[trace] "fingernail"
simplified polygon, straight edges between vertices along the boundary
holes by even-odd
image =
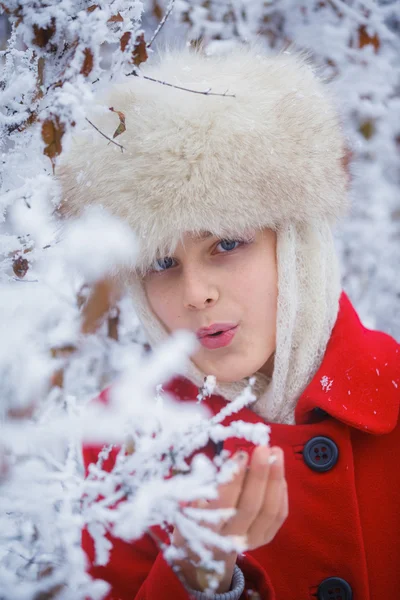
[[[244,451],[239,451],[239,452],[235,454],[235,460],[241,464],[245,464],[246,463],[248,458],[248,454]]]
[[[272,452],[268,459],[268,464],[271,464],[269,465],[276,463],[278,459],[277,455],[276,455],[273,453]]]
[[[284,453],[278,448],[274,448],[271,453],[270,460],[270,464],[277,463],[278,463],[283,470],[284,470]]]
[[[279,448],[271,448],[271,453],[269,459],[269,464],[273,464],[277,462],[281,461],[281,459],[282,453],[281,453]]]

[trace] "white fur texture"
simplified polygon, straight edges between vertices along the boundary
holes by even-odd
[[[92,129],[74,141],[70,154],[58,170],[68,213],[78,212],[84,205],[99,203],[127,221],[138,234],[141,248],[137,267],[143,272],[156,256],[172,253],[183,232],[208,230],[217,235],[233,235],[249,228],[277,228],[287,222],[308,223],[324,218],[335,219],[346,204],[346,184],[341,165],[344,148],[343,137],[330,101],[304,55],[287,53],[268,57],[258,47],[240,47],[226,55],[209,57],[191,50],[168,51],[153,65],[144,65],[143,74],[195,90],[234,94],[234,98],[196,94],[168,87],[136,77],[127,78],[126,83],[113,85],[106,103],[125,114],[127,130],[116,139],[126,148],[123,153]],[[111,138],[118,124],[118,117],[114,112],[92,119]]]
[[[76,214],[86,205],[99,203],[127,221],[139,236],[140,256],[131,288],[136,308],[152,346],[156,346],[168,337],[167,330],[149,307],[140,276],[155,258],[172,253],[182,234],[207,230],[219,236],[241,235],[248,228],[270,227],[277,230],[278,290],[277,343],[272,382],[257,372],[255,390],[258,400],[252,408],[268,421],[293,424],[296,401],[320,365],[337,315],[340,292],[340,276],[330,227],[346,206],[346,178],[341,162],[344,152],[344,140],[334,111],[325,89],[303,55],[286,53],[268,57],[257,47],[243,47],[220,57],[209,57],[187,50],[164,53],[155,65],[145,65],[142,72],[152,77],[196,90],[233,94],[235,98],[206,96],[171,88],[135,77],[109,91],[108,105],[125,113],[127,131],[117,139],[125,148],[123,154],[92,129],[77,139],[57,173],[62,183],[66,214]],[[248,384],[245,379],[231,384],[217,384],[216,391],[230,401]],[[111,136],[119,121],[112,112],[93,120],[100,129]],[[205,375],[192,362],[183,374],[200,387]]]

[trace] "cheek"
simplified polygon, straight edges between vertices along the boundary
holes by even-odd
[[[270,334],[275,335],[276,323],[277,299],[278,294],[277,283],[277,273],[275,263],[271,260],[266,264],[265,259],[261,262],[255,261],[247,272],[245,278],[240,286],[242,299],[246,312],[244,316],[248,318],[248,322],[259,331],[260,336]]]
[[[155,279],[145,283],[144,287],[150,307],[154,313],[165,326],[171,331],[176,328],[177,324],[179,321],[179,312],[176,300],[176,294],[171,286],[164,285],[162,281],[158,281]]]
[[[259,319],[263,326],[259,328],[263,330],[263,335],[265,340],[268,341],[268,345],[272,344],[275,349],[276,341],[276,332],[277,310],[278,291],[277,286],[277,282],[274,280],[270,282],[270,286],[264,292],[259,303]]]

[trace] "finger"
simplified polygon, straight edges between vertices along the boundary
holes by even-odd
[[[248,454],[243,451],[237,451],[230,459],[236,463],[236,472],[233,472],[231,479],[225,483],[221,484],[217,487],[217,498],[207,500],[205,499],[199,499],[188,502],[180,503],[180,507],[201,508],[222,508],[229,507],[228,505],[236,504],[236,498],[234,497],[240,495],[241,485],[246,473],[248,458]]]
[[[289,513],[288,489],[288,488],[286,480],[284,480],[283,491],[283,500],[280,511],[278,515],[278,520],[281,524],[282,525],[287,518]]]
[[[281,448],[275,447],[271,449],[271,453],[275,458],[275,462],[271,465],[270,470],[268,484],[266,487],[262,505],[260,509],[259,513],[249,529],[248,534],[249,544],[253,545],[263,534],[262,543],[268,543],[275,535],[282,523],[282,519],[285,509],[285,498],[287,498],[287,486],[285,478],[284,461],[284,454]]]
[[[246,475],[246,471],[249,457],[247,453],[243,451],[238,451],[232,458],[238,464],[238,470],[233,476],[231,480],[218,486],[218,497],[209,501],[203,500],[199,500],[191,504],[197,508],[202,508],[210,510],[228,508],[235,508],[242,489],[244,479]],[[216,531],[221,529],[229,519],[222,519],[217,523],[212,525],[201,521],[200,523]]]
[[[246,471],[249,458],[247,452],[239,451],[232,457],[238,465],[238,471],[233,476],[231,480],[218,486],[218,498],[210,501],[209,508],[228,508],[235,507],[239,498],[244,480],[246,476]]]
[[[288,500],[287,485],[286,481],[281,482],[280,495],[281,500],[280,507],[276,516],[275,519],[271,520],[269,527],[265,530],[260,544],[266,544],[271,542],[274,538],[282,526],[286,519],[288,514]]]
[[[285,477],[285,456],[282,450],[282,460],[281,471],[280,475],[282,478],[282,500],[278,514],[278,520],[281,524],[285,521],[288,516],[289,512],[288,487],[286,478]],[[279,465],[278,466],[279,469]]]
[[[237,502],[237,512],[235,516],[234,515],[223,529],[224,535],[242,535],[246,534],[251,524],[258,514],[262,506],[270,469],[269,459],[270,457],[270,449],[266,446],[259,446],[254,450],[250,465],[245,477],[240,495]]]

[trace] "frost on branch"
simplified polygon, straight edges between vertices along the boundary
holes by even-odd
[[[180,524],[184,534],[202,558],[205,571],[215,569],[206,544],[236,544],[238,540],[219,540],[198,527],[202,516],[179,503],[215,495],[215,486],[230,468],[224,455],[213,461],[198,455],[188,470],[187,459],[210,439],[218,443],[234,434],[257,444],[268,440],[266,427],[235,421],[225,428],[222,419],[253,400],[250,390],[212,419],[205,418],[201,403],[183,410],[162,393],[160,385],[172,375],[190,350],[190,340],[176,339],[152,356],[146,352],[146,341],[128,295],[116,282],[114,275],[134,262],[135,244],[122,224],[94,212],[66,230],[56,211],[62,196],[51,175],[60,154],[69,146],[71,133],[86,124],[95,93],[137,69],[150,51],[141,27],[142,3],[137,0],[3,1],[0,5],[12,27],[8,41],[0,49],[0,303],[0,404],[0,591],[5,600],[51,598],[101,598],[106,586],[87,577],[80,542],[80,530],[86,525],[96,542],[97,562],[106,563],[110,547],[103,535],[109,526],[115,535],[130,539],[165,523]],[[393,240],[399,232],[398,178],[399,110],[398,83],[399,3],[369,3],[356,0],[308,3],[291,0],[243,2],[180,0],[174,10],[180,33],[185,22],[192,43],[209,42],[208,51],[219,51],[235,42],[262,35],[267,48],[278,50],[290,43],[309,48],[335,84],[350,147],[362,176],[353,183],[354,209],[341,244],[346,267],[345,284],[369,323],[396,333],[399,257]],[[97,445],[108,443],[86,482],[82,479],[81,440]],[[112,139],[95,129],[92,133],[123,149],[126,121],[118,106],[105,106],[115,120]],[[110,399],[112,411],[94,406],[91,399],[114,379],[120,379]],[[157,22],[168,13],[174,2],[148,1],[148,22],[153,11]],[[110,473],[100,468],[108,453],[122,447]],[[198,396],[205,401],[212,391],[213,381],[208,379]],[[178,550],[160,545],[170,561]],[[211,521],[228,515],[207,514]],[[168,39],[169,27],[162,28]]]
[[[106,562],[111,548],[104,534],[111,529],[114,535],[131,540],[154,528],[176,523],[188,494],[194,499],[213,495],[227,457],[214,461],[198,456],[190,468],[187,459],[211,440],[220,441],[235,433],[256,443],[267,443],[267,427],[235,423],[226,428],[217,419],[208,420],[201,405],[182,409],[162,394],[161,385],[180,369],[193,348],[193,339],[181,334],[152,354],[120,275],[135,265],[136,241],[127,226],[99,209],[88,211],[78,220],[65,223],[58,209],[63,198],[52,172],[60,156],[68,149],[73,132],[84,127],[123,150],[123,136],[127,134],[124,114],[115,106],[99,107],[116,119],[112,139],[88,121],[96,93],[136,70],[149,53],[140,21],[143,5],[138,1],[8,1],[0,2],[10,25],[10,36],[0,54],[0,139],[1,155],[0,188],[0,415],[0,594],[3,600],[100,599],[108,591],[106,582],[90,580],[80,537],[85,526],[96,541],[96,558],[101,563]],[[85,482],[82,461],[82,443],[103,447],[97,467],[93,465]],[[112,381],[117,381],[110,396],[110,406],[102,409],[91,400]],[[99,468],[108,451],[122,448],[110,474]],[[195,522],[195,515],[186,514],[187,523]],[[204,561],[211,559],[204,546]]]
[[[142,5],[139,1],[117,0],[111,3],[103,0],[96,3],[81,0],[73,2],[44,2],[29,1],[22,3],[9,0],[0,4],[12,24],[12,32],[6,51],[2,52],[4,64],[1,92],[2,119],[0,132],[0,143],[10,144],[12,149],[21,139],[20,133],[27,131],[35,122],[40,126],[35,130],[42,140],[44,154],[49,157],[53,165],[62,150],[64,137],[67,132],[84,118],[86,106],[90,102],[97,83],[104,86],[116,72],[120,76],[132,71],[132,66],[138,66],[148,58],[143,32],[140,28]]]
[[[83,523],[80,506],[83,482],[81,463],[81,412],[83,404],[117,373],[118,354],[140,355],[140,346],[135,337],[135,316],[126,301],[119,304],[120,320],[131,319],[129,336],[119,327],[121,346],[108,334],[110,319],[115,319],[101,298],[101,281],[109,281],[108,290],[116,291],[111,279],[109,267],[133,259],[136,247],[131,233],[110,217],[99,227],[99,216],[72,225],[77,243],[75,247],[66,231],[32,263],[27,280],[1,283],[2,310],[0,316],[1,343],[0,348],[0,407],[2,415],[0,430],[0,585],[3,598],[38,598],[42,594],[66,598],[100,597],[104,584],[100,582],[91,583],[85,572],[85,559],[80,546],[80,533]],[[108,262],[101,260],[96,273],[98,280],[94,280],[87,250],[99,248],[108,240]],[[91,298],[93,307],[104,307],[103,314],[98,309],[94,316],[87,308]],[[83,234],[88,244],[85,253],[81,243]],[[82,262],[78,266],[76,258],[79,251]]]
[[[238,411],[255,398],[249,387],[229,405],[229,411],[221,411],[213,417],[199,403],[177,404],[163,392],[156,399],[149,388],[146,395],[146,371],[150,376],[150,383],[156,372],[164,378],[172,373],[172,364],[182,361],[184,347],[187,351],[193,343],[192,336],[185,335],[171,340],[159,351],[144,359],[144,364],[133,366],[112,390],[109,406],[89,406],[87,420],[92,421],[93,417],[112,433],[117,429],[110,424],[124,404],[126,422],[123,430],[128,440],[117,454],[109,471],[101,468],[111,448],[99,455],[97,465],[91,464],[85,486],[86,491],[84,518],[90,521],[89,531],[94,539],[97,564],[107,564],[110,547],[103,534],[108,529],[115,536],[127,541],[138,539],[148,532],[154,538],[168,561],[174,561],[182,551],[164,542],[166,537],[171,539],[172,526],[178,527],[192,549],[199,557],[201,568],[219,573],[221,565],[213,559],[210,545],[226,551],[243,551],[236,537],[223,537],[199,524],[200,519],[213,523],[230,516],[226,511],[206,511],[182,508],[182,506],[199,499],[210,500],[216,498],[216,486],[229,480],[237,468],[237,463],[230,460],[226,452],[212,458],[196,453],[205,447],[209,441],[217,443],[232,437],[242,438],[256,445],[269,443],[269,427],[260,423],[255,425],[236,420],[225,426],[221,424],[225,417]],[[104,440],[106,429],[97,435]],[[166,535],[161,538],[159,534],[160,526]],[[92,438],[91,442],[95,448],[98,439]],[[143,415],[143,402],[148,408]]]

